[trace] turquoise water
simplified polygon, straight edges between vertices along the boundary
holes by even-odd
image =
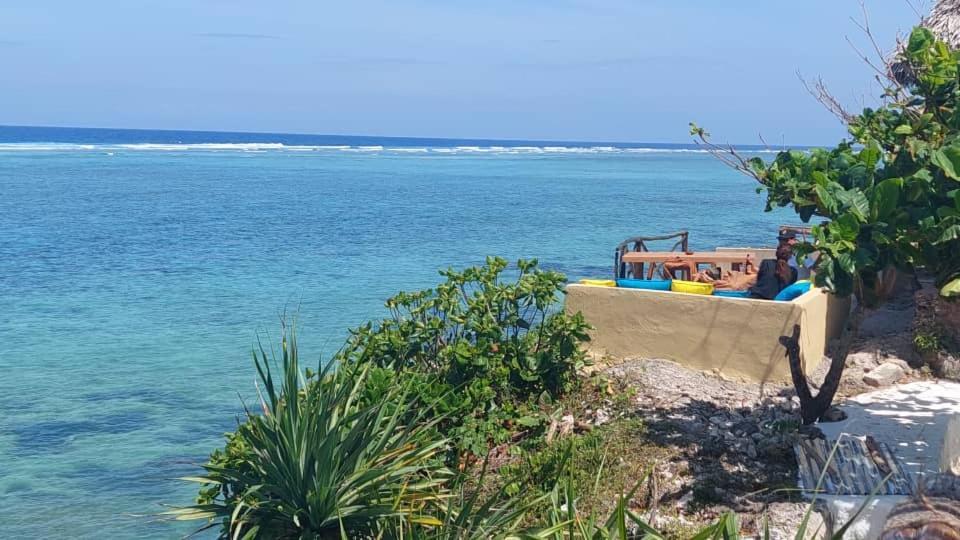
[[[793,221],[792,216],[764,214],[752,181],[728,170],[706,155],[668,146],[651,150],[596,147],[462,148],[463,142],[406,141],[392,149],[389,141],[346,141],[347,148],[323,143],[280,146],[262,144],[199,146],[157,137],[161,145],[145,146],[150,136],[71,134],[68,141],[7,133],[7,143],[0,144],[0,371],[0,537],[171,538],[191,529],[156,521],[161,505],[190,502],[195,489],[174,479],[191,473],[236,421],[242,398],[252,396],[254,374],[249,354],[258,334],[275,337],[280,313],[298,313],[303,356],[319,360],[338,348],[347,328],[383,314],[382,301],[395,292],[434,285],[439,268],[477,264],[493,253],[510,259],[533,257],[573,278],[609,276],[613,246],[626,236],[690,229],[693,249],[709,249],[718,245],[771,244],[777,223]]]

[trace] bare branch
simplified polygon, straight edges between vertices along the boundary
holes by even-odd
[[[766,149],[770,149],[770,145],[767,143],[762,134],[763,133],[758,133],[758,137]]]
[[[818,77],[812,87],[798,70],[797,76],[808,93],[844,124],[848,124],[853,117],[853,115],[846,111],[836,98],[829,92],[822,78]]]
[[[860,10],[863,15],[863,21],[859,21],[851,17],[850,19],[853,23],[867,38],[882,67],[879,66],[858,48],[848,36],[844,36],[850,46],[865,63],[878,73],[877,79],[880,83],[880,87],[886,89],[893,88],[894,99],[901,99],[909,94],[895,73],[903,68],[900,62],[896,62],[897,55],[884,53],[870,27],[870,19],[864,0],[860,0]],[[897,46],[894,51],[902,51],[902,42],[898,34],[896,40]]]
[[[920,24],[924,21],[925,17],[924,13],[928,11],[922,1],[918,1],[916,4],[910,0],[905,0],[905,2],[911,9],[915,14],[919,20]]]
[[[719,145],[712,142],[709,138],[709,134],[704,129],[695,127],[690,133],[695,136],[694,143],[706,147],[709,153],[729,167],[755,179],[761,184],[765,184],[765,179],[756,172],[750,164],[749,160],[740,154],[731,144]]]

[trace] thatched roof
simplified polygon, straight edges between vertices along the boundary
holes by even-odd
[[[939,0],[932,9],[930,14],[922,20],[922,25],[928,28],[939,38],[947,42],[952,48],[956,49],[960,48],[960,0]]]

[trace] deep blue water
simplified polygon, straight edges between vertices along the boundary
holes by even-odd
[[[171,538],[190,530],[154,519],[166,504],[189,503],[195,488],[174,479],[192,473],[234,424],[243,397],[252,395],[254,374],[249,354],[259,332],[269,342],[283,312],[298,314],[302,356],[318,360],[338,348],[348,328],[384,314],[381,303],[394,292],[430,286],[438,280],[436,269],[481,263],[486,255],[536,259],[575,278],[609,276],[613,246],[625,237],[689,229],[693,249],[772,243],[777,224],[796,221],[791,214],[767,214],[751,180],[726,169],[711,157],[683,145],[427,140],[288,135],[0,127],[0,537]]]

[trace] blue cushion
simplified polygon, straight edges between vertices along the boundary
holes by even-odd
[[[782,290],[774,299],[776,301],[791,301],[809,291],[811,287],[810,281],[804,280],[802,281],[798,281]]]
[[[652,280],[630,279],[617,279],[617,287],[652,290],[669,291],[671,286],[671,280]]]
[[[716,296],[738,298],[750,298],[750,291],[746,290],[741,291],[739,290],[715,290],[713,294]]]

